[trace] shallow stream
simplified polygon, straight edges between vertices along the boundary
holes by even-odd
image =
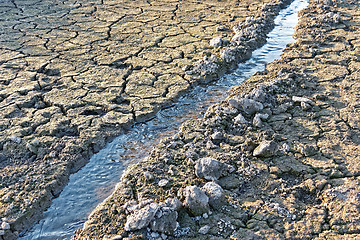
[[[280,57],[283,48],[289,43],[295,41],[292,37],[297,20],[297,12],[307,6],[307,0],[296,0],[280,13],[275,20],[276,27],[268,36],[267,43],[261,48],[253,52],[252,58],[244,63],[239,64],[238,68],[230,74],[224,76],[217,81],[205,86],[198,86],[172,106],[159,112],[153,119],[144,123],[135,124],[127,133],[118,137],[90,159],[89,163],[78,172],[70,176],[70,181],[58,198],[54,199],[51,206],[44,214],[44,218],[20,239],[25,240],[70,239],[76,229],[81,228],[92,210],[107,197],[111,194],[122,173],[128,164],[138,161],[146,156],[159,141],[164,137],[173,135],[184,121],[201,117],[209,106],[226,98],[228,89],[240,84],[255,72],[264,70],[266,64]]]

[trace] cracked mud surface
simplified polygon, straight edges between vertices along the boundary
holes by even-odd
[[[192,86],[209,80],[208,75],[185,74],[185,69],[212,53],[219,56],[221,50],[210,47],[210,40],[218,36],[229,40],[233,34],[231,28],[248,17],[260,15],[264,4],[271,0],[248,1],[149,1],[64,1],[55,3],[50,1],[33,1],[5,0],[0,2],[0,189],[0,217],[4,223],[10,223],[11,229],[7,229],[7,224],[0,232],[0,238],[12,239],[38,219],[53,197],[58,195],[71,173],[83,166],[91,155],[99,150],[114,137],[120,134],[133,123],[149,118],[162,107],[169,105]],[[245,56],[254,46],[247,48],[246,43],[243,47]]]
[[[228,99],[209,108],[203,119],[185,123],[174,137],[163,140],[145,161],[131,167],[124,175],[115,192],[92,213],[83,230],[77,232],[76,239],[171,239],[175,238],[192,239],[360,239],[360,148],[360,105],[360,71],[360,23],[359,2],[350,0],[334,1],[311,0],[308,8],[302,11],[295,35],[297,41],[285,49],[281,59],[269,64],[264,72],[255,74],[242,85],[234,88]],[[208,213],[202,215],[193,211],[186,202],[189,198],[183,193],[190,190],[186,186],[196,186],[203,189],[208,180],[197,173],[199,161],[209,157],[221,162],[224,170],[211,178],[225,191],[225,200],[220,208],[211,207]],[[152,199],[160,206],[165,206],[166,200],[178,196],[184,207],[176,208],[179,227],[169,235],[154,231],[155,220],[138,231],[132,225],[139,207],[144,213],[148,210],[145,199]],[[125,223],[128,231],[124,230]]]

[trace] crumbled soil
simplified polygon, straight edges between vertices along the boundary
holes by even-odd
[[[265,71],[256,73],[240,86],[233,88],[228,99],[209,108],[203,118],[184,123],[174,137],[163,140],[145,161],[129,167],[112,195],[94,210],[84,228],[78,231],[75,239],[258,239],[360,239],[360,148],[360,98],[359,94],[360,86],[360,3],[352,0],[330,1],[311,0],[309,7],[301,12],[295,35],[296,43],[288,45],[281,58],[268,65]],[[186,207],[178,211],[179,231],[183,230],[182,235],[158,235],[146,228],[136,231],[125,231],[124,226],[129,216],[124,205],[134,200],[140,202],[146,199],[152,199],[158,203],[177,196],[183,201],[178,193],[187,186],[203,187],[208,180],[198,178],[195,173],[194,162],[203,157],[210,157],[222,162],[229,167],[216,182],[225,190],[226,202],[221,208],[212,209],[208,216],[192,216]],[[255,112],[235,104],[242,99],[251,99],[262,105]],[[277,147],[266,152],[258,150],[268,141]],[[206,225],[210,227],[206,234],[199,233],[200,229]],[[170,182],[165,186],[157,184],[164,178]],[[240,113],[246,121],[238,121]]]

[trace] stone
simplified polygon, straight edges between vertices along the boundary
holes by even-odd
[[[206,226],[201,227],[198,232],[201,234],[205,235],[209,232],[210,228],[210,226],[208,225],[204,225]]]
[[[154,178],[152,174],[148,171],[146,171],[143,173],[145,178],[148,180],[153,180]]]
[[[224,177],[220,179],[219,180],[218,182],[221,187],[227,190],[229,190],[237,188],[242,184],[242,181],[237,177],[233,175],[229,175],[229,176]]]
[[[21,142],[21,138],[17,136],[13,135],[8,138],[15,143],[20,144]]]
[[[160,187],[164,187],[168,185],[169,181],[170,180],[165,179],[161,179],[158,184]]]
[[[215,159],[211,158],[201,158],[196,161],[195,166],[195,173],[197,177],[206,179],[207,180],[216,180],[221,176],[223,169],[223,163],[222,163]]]
[[[267,114],[256,113],[253,119],[253,125],[256,127],[262,127],[263,123],[262,120],[267,120],[269,117],[269,115]]]
[[[159,209],[159,210],[156,214],[154,219],[150,222],[150,226],[151,230],[162,233],[172,234],[175,230],[177,226],[177,219],[178,215],[177,211],[167,207],[163,207]]]
[[[137,230],[147,227],[152,220],[154,219],[155,215],[159,208],[158,204],[153,202],[153,203],[148,204],[138,210],[137,210],[132,214],[127,217],[127,220],[125,225],[125,229],[126,231]]]
[[[9,230],[10,228],[10,224],[6,222],[2,222],[1,227],[3,230]]]
[[[248,124],[248,122],[240,112],[234,119],[234,123],[237,124]]]
[[[240,98],[234,97],[235,98],[230,98],[228,101],[230,105],[240,110],[242,110],[246,113],[250,115],[251,115],[262,110],[264,108],[262,103],[256,101],[251,99],[244,98]]]
[[[172,209],[177,211],[181,209],[182,205],[181,201],[176,197],[172,198],[169,198],[165,200],[164,205],[170,207]]]
[[[224,191],[221,186],[217,184],[214,182],[207,182],[202,188],[206,193],[209,198],[209,205],[215,209],[218,209],[222,207],[225,202],[225,195]]]
[[[210,40],[210,46],[216,48],[217,48],[221,47],[224,43],[223,39],[220,37],[216,37]]]
[[[277,149],[277,144],[273,141],[263,141],[255,148],[253,152],[253,156],[258,157],[270,157],[274,155],[276,153]]]
[[[314,105],[314,102],[311,100],[307,98],[303,97],[301,97],[293,96],[292,99],[292,101],[296,102],[305,103],[312,105]]]
[[[183,203],[184,207],[188,209],[190,213],[196,216],[200,216],[205,213],[209,212],[209,198],[203,190],[196,186],[187,186],[183,191],[183,195],[185,199]]]
[[[38,139],[34,139],[34,140],[26,144],[27,149],[32,152],[32,153],[37,154],[39,146],[39,144],[40,144]]]
[[[211,137],[212,140],[219,141],[223,140],[224,138],[223,134],[220,132],[216,132],[212,134]]]

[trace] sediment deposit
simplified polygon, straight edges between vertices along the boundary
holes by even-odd
[[[295,35],[296,43],[288,45],[280,59],[268,65],[265,71],[255,74],[243,84],[232,89],[230,96],[224,101],[209,108],[202,119],[186,122],[172,138],[164,139],[146,160],[129,168],[123,176],[114,193],[92,213],[83,230],[79,230],[75,239],[319,239],[360,239],[360,200],[359,196],[360,186],[360,128],[360,95],[360,23],[359,2],[351,0],[311,0],[309,7],[301,12]]]

